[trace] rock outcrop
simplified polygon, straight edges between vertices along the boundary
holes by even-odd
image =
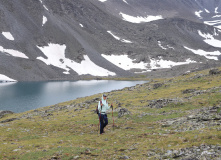
[[[1,118],[8,114],[13,114],[15,112],[9,111],[0,111],[0,118]]]

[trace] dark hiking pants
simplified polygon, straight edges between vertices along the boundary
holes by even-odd
[[[108,123],[108,121],[107,114],[99,114],[100,118],[99,116],[100,120],[100,134],[104,133],[104,129]]]

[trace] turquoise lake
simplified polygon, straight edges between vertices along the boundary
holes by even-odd
[[[71,100],[82,97],[88,96],[99,93],[107,92],[120,89],[127,87],[134,86],[137,84],[142,84],[147,81],[125,81],[103,80],[91,80],[89,81],[58,81],[36,82],[28,82],[4,83],[0,83],[0,110],[9,110],[17,113],[35,109],[42,107],[53,105],[58,103]]]

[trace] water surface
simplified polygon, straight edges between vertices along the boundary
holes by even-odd
[[[81,97],[89,96],[95,94],[99,93],[108,92],[112,90],[121,89],[125,87],[135,86],[137,84],[142,84],[146,81],[125,81],[103,80],[91,80],[89,81],[60,81],[38,82],[28,82],[6,83],[0,83],[0,110],[9,110],[15,112],[22,112],[56,104],[62,102],[72,100]]]

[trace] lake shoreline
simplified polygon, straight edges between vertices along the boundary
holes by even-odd
[[[0,99],[2,103],[0,105],[0,110],[6,111],[7,110],[17,113],[19,113],[47,106],[55,105],[55,104],[77,99],[77,98],[81,98],[86,96],[90,96],[94,94],[112,91],[113,90],[123,89],[125,87],[130,87],[135,85],[145,83],[149,81],[141,81],[105,80],[83,80],[81,81],[44,81],[36,82],[38,81],[30,82],[31,81],[25,82],[16,82],[0,84],[0,89],[3,91],[0,94]]]
[[[20,82],[51,82],[55,81],[55,82],[59,81],[57,82],[66,81],[77,81],[92,80],[113,80],[120,81],[124,80],[131,81],[146,81],[151,79],[149,78],[145,78],[141,76],[136,76],[134,77],[98,77],[82,78],[66,79],[57,79],[41,80],[32,80],[28,81],[30,80],[20,81],[14,81],[0,80],[0,84],[3,83],[11,83],[15,82],[13,83]]]

